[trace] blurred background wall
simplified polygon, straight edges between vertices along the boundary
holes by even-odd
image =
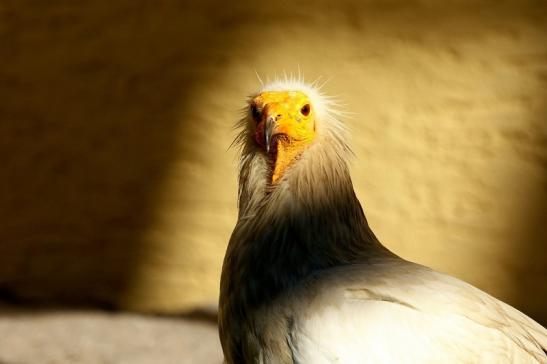
[[[265,78],[302,69],[307,79],[328,78],[325,91],[340,97],[354,115],[347,119],[356,156],[351,164],[353,180],[370,222],[380,239],[398,254],[469,281],[547,325],[547,1],[312,1],[261,3],[244,0],[229,5],[220,1],[46,1],[0,0],[0,8],[0,290],[0,297],[14,301],[98,305],[153,312],[178,312],[216,303],[220,268],[228,239],[236,220],[237,152],[229,147],[245,96],[258,86],[255,71]]]

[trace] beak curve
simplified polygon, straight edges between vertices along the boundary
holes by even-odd
[[[267,118],[265,122],[264,133],[264,141],[266,149],[266,152],[269,153],[271,140],[275,130],[275,126],[276,118],[272,116],[267,117]]]

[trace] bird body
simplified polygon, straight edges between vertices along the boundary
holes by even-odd
[[[242,147],[240,174],[238,221],[230,240],[223,265],[219,311],[220,338],[227,363],[536,363],[547,363],[547,330],[520,312],[476,288],[457,279],[400,258],[383,246],[371,230],[353,188],[346,161],[349,150],[345,142],[344,128],[338,120],[334,103],[314,87],[295,80],[284,80],[265,85],[252,98],[240,125],[242,129],[237,141]]]

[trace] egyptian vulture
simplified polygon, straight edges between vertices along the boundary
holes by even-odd
[[[286,79],[265,84],[250,97],[236,142],[241,146],[238,220],[229,242],[223,265],[219,309],[219,332],[226,363],[254,363],[547,363],[547,330],[521,312],[463,281],[400,258],[382,245],[369,226],[354,191],[346,161],[349,151],[335,103],[312,84]]]

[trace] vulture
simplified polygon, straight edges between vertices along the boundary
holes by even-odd
[[[222,269],[219,305],[219,334],[226,363],[309,363],[313,364],[334,363],[547,363],[547,330],[521,312],[473,286],[453,277],[401,258],[382,245],[369,226],[353,188],[347,162],[350,153],[336,100],[325,95],[316,83],[309,84],[300,79],[281,79],[264,84],[248,99],[235,143],[241,147],[238,200],[238,219],[227,248]]]

